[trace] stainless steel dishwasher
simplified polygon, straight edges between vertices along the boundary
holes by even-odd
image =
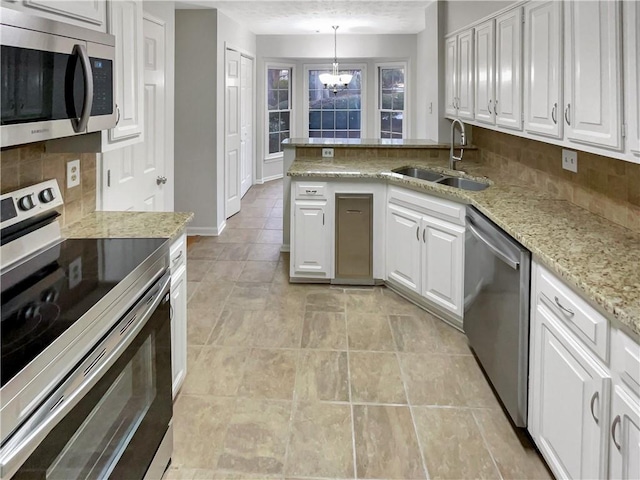
[[[528,359],[530,287],[530,271],[531,253],[472,206],[467,208],[467,233],[465,243],[465,305],[463,325],[470,344],[505,408],[516,426],[526,427],[527,413]]]
[[[370,285],[374,284],[373,275],[373,239],[372,235],[373,217],[373,196],[369,194],[336,194],[336,212],[335,245],[336,251],[335,278],[331,283],[344,284]]]

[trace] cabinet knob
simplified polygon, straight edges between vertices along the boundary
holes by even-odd
[[[158,176],[156,180],[157,185],[159,185],[163,184],[163,185],[167,183],[167,178],[164,176]]]

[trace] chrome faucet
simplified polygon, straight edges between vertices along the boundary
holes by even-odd
[[[462,147],[466,145],[465,128],[464,123],[460,120],[456,118],[452,121],[451,128],[451,141],[450,152],[449,167],[451,170],[455,170],[455,163],[462,160],[464,150]],[[455,125],[459,123],[460,129],[460,153],[459,157],[455,156],[454,151],[454,141]]]

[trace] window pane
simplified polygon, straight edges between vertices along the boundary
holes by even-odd
[[[280,151],[280,142],[279,137],[280,137],[279,133],[274,133],[276,134],[269,134],[269,153],[276,153]]]
[[[381,138],[384,139],[391,138],[391,133],[387,132],[381,132]]]
[[[321,132],[318,130],[314,130],[316,131],[309,131],[309,137],[312,138],[318,138],[321,136]]]
[[[335,128],[338,129],[342,129],[346,130],[347,128],[347,124],[348,112],[346,111],[337,111],[336,114]]]
[[[360,130],[360,120],[361,112],[359,111],[350,111],[349,114],[349,130]]]
[[[321,112],[319,111],[310,111],[309,114],[309,129],[320,129],[321,127]]]
[[[279,113],[277,112],[270,112],[269,115],[269,133],[279,132]]]
[[[323,111],[322,114],[322,129],[325,130],[333,130],[334,128],[334,118],[335,114],[334,111]]]
[[[403,115],[400,111],[399,113],[393,113],[392,118],[392,132],[401,134],[402,132]]]
[[[360,130],[349,130],[349,138],[360,138],[361,132]]]
[[[288,132],[281,132],[280,135],[280,143],[286,139],[289,138],[290,133]]]
[[[319,74],[331,72],[327,70],[310,70],[308,75],[309,85],[308,97],[309,105],[309,137],[320,135],[323,138],[359,138],[361,125],[361,70],[347,71],[353,75],[352,80],[347,88],[341,88],[334,94],[332,90],[326,89],[319,81]],[[346,69],[340,71],[347,73]]]
[[[394,96],[393,101],[393,110],[404,110],[404,92],[399,92]]]
[[[391,116],[390,112],[382,112],[380,113],[381,121],[381,131],[386,132],[390,132],[391,130]]]
[[[277,109],[278,99],[278,91],[272,90],[268,90],[267,94],[268,98],[267,100],[268,102],[268,108],[269,110],[273,110]]]
[[[384,109],[391,110],[393,106],[393,94],[388,90],[383,90],[382,95],[381,107],[380,108]]]
[[[288,90],[279,90],[278,94],[279,98],[279,109],[283,110],[288,109],[289,109],[289,94]]]
[[[348,131],[344,130],[336,130],[335,134],[335,138],[348,138]]]
[[[281,112],[280,115],[280,131],[289,131],[290,129],[290,112]]]
[[[334,138],[335,132],[332,130],[328,131],[323,131],[322,134],[322,138]]]

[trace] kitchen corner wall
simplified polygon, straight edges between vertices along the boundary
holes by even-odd
[[[68,225],[95,211],[96,203],[96,154],[74,154],[46,153],[44,143],[36,143],[18,147],[3,149],[0,154],[0,192],[5,193],[11,191],[50,179],[57,179],[65,203],[62,210],[61,225]],[[81,181],[79,186],[70,189],[66,189],[66,162],[80,158]]]
[[[473,142],[480,150],[480,161],[501,169],[506,173],[557,197],[575,204],[611,221],[636,232],[640,232],[640,165],[599,155],[578,151],[578,174],[561,169],[562,147],[473,126]]]

